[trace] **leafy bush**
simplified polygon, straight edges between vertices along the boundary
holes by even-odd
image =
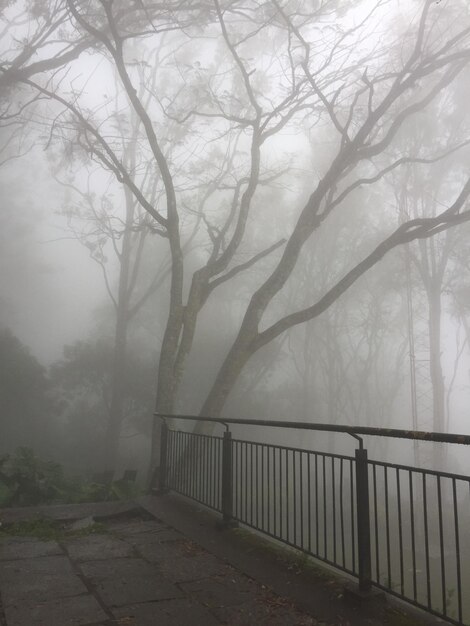
[[[42,460],[35,455],[32,449],[23,447],[18,449],[14,455],[6,455],[0,458],[0,507],[17,506],[32,506],[41,504],[62,503],[75,503],[131,499],[139,495],[139,489],[133,482],[123,479],[106,484],[86,481],[77,478],[73,479],[65,477],[62,465],[54,462]]]
[[[62,468],[59,464],[49,461],[44,461],[36,457],[32,449],[21,446],[14,455],[6,455],[0,459],[0,480],[3,488],[0,494],[0,506],[12,506],[35,505],[43,503],[53,502],[61,497],[66,483]]]

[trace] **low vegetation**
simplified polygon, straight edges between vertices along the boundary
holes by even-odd
[[[32,506],[44,504],[73,503],[121,500],[134,498],[138,495],[139,489],[134,482],[124,479],[113,481],[108,483],[68,477],[60,464],[50,461],[45,461],[37,457],[32,449],[23,447],[18,449],[13,455],[5,455],[0,458],[0,507]]]
[[[0,527],[0,540],[13,537],[23,537],[34,538],[45,541],[59,541],[67,538],[87,536],[93,534],[102,534],[108,531],[106,525],[100,522],[96,522],[84,528],[77,529],[69,524],[67,525],[57,520],[43,519],[38,519],[22,521]]]

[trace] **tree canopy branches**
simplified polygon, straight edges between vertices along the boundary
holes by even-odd
[[[159,242],[169,257],[161,281],[167,280],[168,312],[161,339],[157,387],[157,410],[167,414],[176,407],[187,360],[192,351],[201,311],[215,299],[214,293],[243,276],[251,280],[236,334],[201,410],[212,415],[219,414],[242,369],[254,353],[284,332],[321,314],[394,247],[462,224],[470,218],[465,208],[470,189],[470,181],[453,180],[453,200],[445,211],[406,221],[367,253],[361,261],[350,260],[342,275],[314,302],[297,311],[276,309],[276,299],[291,281],[306,249],[321,235],[321,226],[351,204],[354,192],[380,184],[396,170],[440,162],[469,145],[468,124],[458,142],[441,141],[439,121],[435,125],[435,150],[396,152],[397,141],[423,112],[443,98],[468,73],[470,61],[470,25],[463,11],[460,19],[449,18],[448,27],[438,27],[445,7],[429,0],[403,9],[394,1],[312,3],[306,0],[243,3],[237,0],[146,1],[128,3],[121,0],[60,0],[29,16],[35,25],[28,40],[20,45],[11,43],[0,69],[0,91],[20,84],[35,98],[45,98],[55,109],[49,127],[48,147],[73,146],[87,165],[91,160],[126,189],[127,199],[147,215],[146,227],[160,236]],[[299,190],[295,170],[305,169],[307,146],[310,142],[314,163]],[[95,78],[78,57],[84,52],[101,63]],[[278,231],[260,226],[269,209],[280,223]],[[12,23],[21,31],[23,18],[12,11]],[[190,262],[185,255],[190,245],[198,249]],[[445,8],[460,16],[458,3]],[[371,222],[375,206],[368,207]]]

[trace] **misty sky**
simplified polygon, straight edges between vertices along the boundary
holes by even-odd
[[[92,325],[94,310],[104,302],[103,284],[99,267],[90,259],[86,249],[70,237],[65,219],[58,214],[64,194],[62,189],[47,176],[47,164],[44,152],[39,148],[20,161],[13,161],[2,174],[2,181],[7,180],[8,191],[2,194],[3,213],[2,218],[9,222],[12,232],[6,227],[7,241],[2,241],[2,268],[0,274],[1,322],[12,330],[32,351],[41,362],[48,364],[61,357],[64,344],[86,337]],[[20,211],[22,220],[9,220],[8,210]],[[12,200],[12,192],[18,195]]]

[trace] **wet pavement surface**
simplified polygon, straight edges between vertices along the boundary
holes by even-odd
[[[124,517],[107,519],[103,533],[45,541],[27,537],[6,537],[0,541],[0,589],[1,601],[0,622],[1,626],[117,626],[209,626],[223,624],[234,626],[262,625],[277,626],[307,626],[321,623],[293,606],[290,602],[209,552],[170,526],[157,519],[148,519],[133,512]],[[74,515],[79,516],[80,508],[76,508]],[[87,516],[90,510],[82,509]]]
[[[327,568],[321,567],[299,555],[242,528],[220,530],[220,515],[176,495],[144,495],[135,501],[0,509],[0,626],[216,626],[222,624],[233,626],[442,626],[444,622],[374,592],[365,598],[357,594],[357,585]],[[38,520],[48,528],[52,527],[52,533],[38,531]],[[27,535],[34,528],[36,538]]]

